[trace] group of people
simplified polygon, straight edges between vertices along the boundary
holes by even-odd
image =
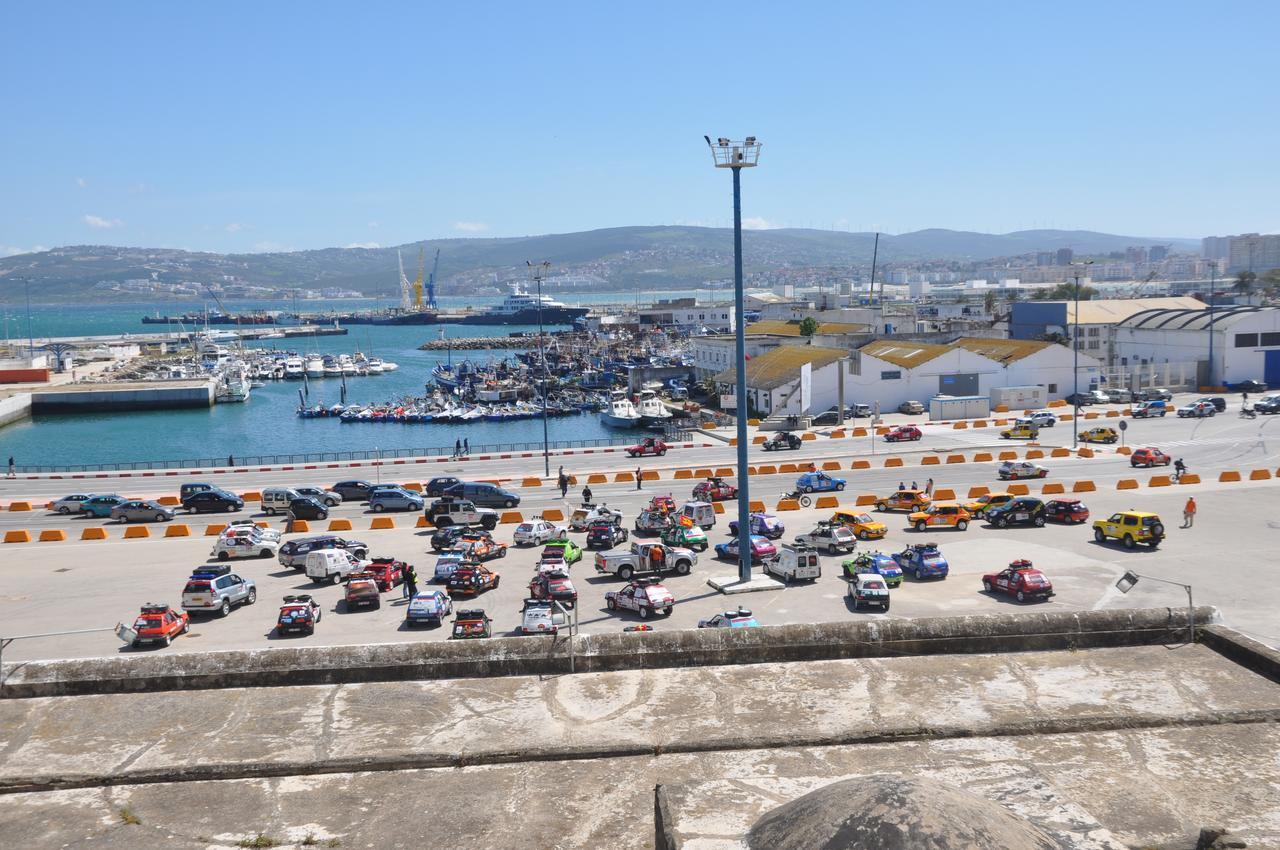
[[[927,495],[932,495],[934,484],[933,478],[929,478],[927,481],[923,492]],[[917,482],[913,481],[909,489],[915,491],[921,490],[920,489]],[[904,481],[900,481],[898,488],[899,491],[907,490],[907,488]]]
[[[454,457],[464,457],[470,455],[469,439],[467,438],[455,439],[455,448]]]

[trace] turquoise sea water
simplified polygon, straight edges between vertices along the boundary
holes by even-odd
[[[541,419],[463,425],[343,423],[335,419],[301,419],[295,415],[303,382],[275,381],[254,390],[247,404],[219,404],[207,409],[39,416],[0,428],[0,455],[14,457],[18,465],[104,464],[288,454],[452,447],[455,439],[466,437],[473,446],[542,441]],[[446,359],[446,352],[419,351],[416,346],[439,337],[438,326],[352,326],[348,335],[299,340],[262,340],[247,345],[268,348],[284,343],[300,353],[354,353],[357,349],[399,364],[399,370],[378,376],[348,378],[348,400],[377,403],[407,394],[422,395],[433,365]],[[79,307],[32,305],[31,324],[36,341],[49,337],[163,331],[163,326],[142,326],[140,316],[158,311],[167,316],[202,309],[190,301],[175,304],[117,305]],[[550,440],[574,441],[616,437],[619,433],[603,427],[594,413],[549,419]],[[536,329],[522,326],[445,326],[449,337],[497,336]],[[308,404],[339,402],[341,378],[310,380]],[[7,337],[26,341],[26,307],[2,314]],[[366,301],[304,302],[303,309],[356,310],[390,303]],[[469,358],[478,363],[511,355],[509,350],[453,352],[453,359]],[[282,309],[282,302],[228,302],[228,310]],[[591,296],[595,303],[634,300],[634,293]],[[449,307],[501,299],[441,299]]]

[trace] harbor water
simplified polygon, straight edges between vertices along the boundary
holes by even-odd
[[[249,401],[196,409],[116,413],[44,414],[0,428],[0,455],[13,456],[19,466],[110,464],[328,452],[401,451],[415,449],[452,449],[455,440],[466,438],[472,447],[519,443],[541,443],[541,418],[505,422],[437,423],[344,423],[333,417],[303,419],[296,415],[301,389],[307,405],[339,403],[343,379],[329,377],[300,381],[271,381],[253,390]],[[419,351],[418,346],[445,333],[448,338],[491,337],[537,329],[529,326],[361,326],[351,326],[347,335],[290,340],[276,339],[246,343],[246,348],[287,348],[301,354],[365,353],[399,365],[394,372],[346,379],[348,403],[376,404],[423,394],[433,366],[450,358],[482,364],[512,356],[511,350]],[[157,311],[156,304],[79,307],[32,306],[32,327],[36,338],[65,336],[163,332],[163,326],[142,326],[140,316]],[[618,438],[620,433],[601,424],[597,413],[584,413],[549,419],[549,440],[575,442]],[[385,306],[387,301],[345,301],[324,303],[306,302],[307,310],[351,310]],[[27,313],[10,310],[3,316],[7,335],[25,342]],[[282,309],[281,302],[228,302],[227,310]],[[161,315],[192,311],[192,304],[160,306]],[[635,295],[620,293],[613,297],[592,295],[592,301],[627,301]]]

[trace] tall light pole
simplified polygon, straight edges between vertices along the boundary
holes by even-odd
[[[754,136],[749,136],[743,141],[732,141],[722,137],[713,143],[709,136],[704,136],[711,150],[715,167],[731,169],[733,188],[735,275],[735,370],[736,374],[735,407],[737,452],[738,514],[737,554],[739,561],[739,579],[743,582],[751,581],[751,535],[748,463],[746,366],[740,177],[741,169],[755,167],[758,163],[761,145]]]
[[[549,477],[549,451],[547,397],[549,377],[545,355],[543,324],[542,281],[546,271],[551,265],[549,261],[544,261],[536,265],[526,260],[528,266],[534,270],[533,275],[536,283],[537,301],[539,352],[542,369],[541,394],[542,417],[544,444],[544,477]]]
[[[1079,336],[1079,319],[1080,285],[1081,274],[1077,271],[1073,273],[1074,285],[1074,302],[1073,325],[1071,337],[1073,352],[1073,383],[1074,403],[1073,426],[1073,449],[1078,448],[1080,408],[1080,402],[1078,378],[1080,341]],[[1093,259],[1077,262],[1071,262],[1071,266],[1088,266],[1093,264]]]
[[[1195,619],[1192,587],[1186,584],[1152,576],[1138,574],[1127,570],[1122,577],[1116,582],[1115,586],[1122,594],[1126,594],[1142,579],[1164,583],[1180,587],[1185,591],[1188,598],[1188,615],[1189,643],[1195,643]]]
[[[1207,383],[1210,387],[1214,386],[1214,333],[1216,274],[1216,261],[1210,266],[1211,284],[1208,296],[1209,315],[1208,331],[1209,335]]]

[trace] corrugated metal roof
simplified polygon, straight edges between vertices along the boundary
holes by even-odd
[[[1152,310],[1137,314],[1120,323],[1119,327],[1150,329],[1187,330],[1207,330],[1211,324],[1215,328],[1229,326],[1241,319],[1264,310],[1270,311],[1275,308],[1265,308],[1243,305],[1232,305],[1213,309],[1212,314],[1208,309],[1196,310]]]
[[[962,338],[955,341],[954,345],[1001,363],[1006,364],[1023,359],[1056,344],[1047,341],[979,338]]]
[[[1198,299],[1190,296],[1177,296],[1135,299],[1110,299],[1081,301],[1079,324],[1115,324],[1123,321],[1136,314],[1155,309],[1194,310],[1206,310],[1208,305]],[[1071,301],[1066,301],[1067,323],[1074,323],[1075,304]]]
[[[749,325],[745,329],[746,334],[766,334],[800,337],[800,320],[763,320]],[[870,325],[859,323],[825,322],[818,322],[818,334],[864,333],[870,330]]]
[[[949,352],[952,346],[909,341],[877,340],[862,346],[860,352],[904,368],[913,368]]]
[[[776,388],[798,379],[801,366],[809,362],[816,370],[849,355],[847,350],[813,346],[782,345],[749,360],[747,364],[747,384],[749,388],[767,390]],[[714,376],[716,383],[736,383],[736,370],[732,367]]]

